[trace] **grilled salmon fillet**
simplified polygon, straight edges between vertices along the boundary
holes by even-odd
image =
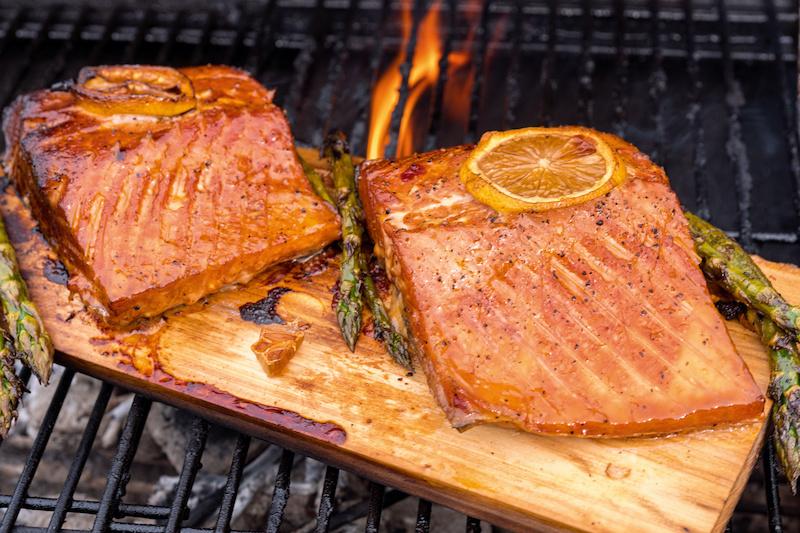
[[[396,290],[392,309],[402,308],[408,333],[431,389],[453,425],[459,429],[480,423],[501,423],[543,434],[591,436],[630,436],[676,432],[759,417],[765,399],[736,350],[711,300],[679,202],[662,170],[631,145],[612,135],[602,135],[627,165],[626,181],[604,196],[576,206],[536,213],[500,214],[469,196],[457,174],[472,148],[465,146],[416,155],[400,160],[373,160],[361,165],[359,186],[370,233]]]
[[[5,113],[6,170],[21,193],[27,197],[45,235],[69,269],[71,286],[80,291],[93,310],[110,325],[125,325],[139,317],[154,316],[174,306],[191,303],[225,285],[247,281],[268,266],[316,251],[337,238],[339,231],[338,216],[311,191],[294,151],[293,137],[283,111],[272,102],[272,93],[242,71],[223,66],[205,66],[164,73],[165,68],[133,67],[131,72],[147,81],[163,75],[189,79],[193,92],[190,111],[161,116],[151,108],[139,114],[111,100],[110,108],[84,106],[72,83],[19,97]],[[141,91],[159,93],[146,87]]]

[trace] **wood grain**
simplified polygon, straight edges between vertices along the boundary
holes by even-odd
[[[248,285],[215,295],[201,304],[169,313],[147,333],[114,335],[101,331],[65,287],[48,280],[43,274],[50,252],[15,195],[5,194],[2,208],[25,276],[52,335],[62,363],[194,411],[223,424],[267,438],[301,452],[515,530],[654,531],[721,531],[732,513],[764,436],[765,419],[747,424],[668,437],[609,440],[543,437],[497,427],[477,427],[461,433],[451,428],[429,393],[423,375],[407,376],[372,339],[363,337],[355,354],[350,354],[340,337],[330,303],[336,268],[323,268],[322,261],[287,269],[274,269]],[[274,285],[293,289],[279,300],[278,314],[310,324],[300,349],[279,377],[267,377],[250,348],[260,334],[260,326],[240,319],[238,306],[263,298]],[[736,323],[729,323],[730,334],[760,386],[766,388],[768,373],[767,355],[755,336]],[[800,268],[758,261],[789,300],[800,301]]]

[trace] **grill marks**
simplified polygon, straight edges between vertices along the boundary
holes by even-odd
[[[431,388],[456,427],[482,422],[508,422],[527,430],[547,433],[619,436],[677,431],[759,416],[764,400],[734,348],[707,292],[677,200],[667,184],[663,171],[621,140],[608,136],[609,143],[625,159],[629,180],[605,196],[582,205],[540,213],[502,215],[464,196],[457,169],[469,153],[469,146],[443,150],[398,161],[367,162],[362,168],[360,186],[371,234],[390,261],[387,270],[401,289],[410,320],[410,330],[420,346]],[[424,165],[424,171],[402,181],[411,165]]]

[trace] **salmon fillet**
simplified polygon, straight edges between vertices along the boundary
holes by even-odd
[[[602,135],[627,164],[627,180],[606,195],[580,205],[538,213],[500,214],[472,198],[461,184],[457,171],[472,149],[465,146],[416,155],[404,159],[367,161],[361,166],[359,186],[370,233],[395,287],[392,308],[403,307],[408,335],[434,395],[455,428],[481,423],[503,423],[536,433],[587,436],[629,436],[675,432],[755,418],[762,414],[764,398],[736,350],[710,297],[681,208],[663,171],[635,148],[614,136]]]
[[[314,252],[337,238],[339,231],[338,216],[311,191],[294,151],[294,142],[284,112],[272,102],[272,93],[239,69],[217,66],[180,69],[193,85],[197,107],[178,116],[154,116],[130,114],[96,114],[79,105],[69,83],[21,96],[6,112],[4,124],[7,150],[5,168],[20,192],[27,197],[46,237],[70,271],[70,285],[80,293],[98,315],[111,325],[124,325],[140,317],[151,317],[179,304],[189,304],[227,284],[245,282],[270,265]]]

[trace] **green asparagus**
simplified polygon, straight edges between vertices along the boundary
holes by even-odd
[[[762,340],[770,349],[771,375],[769,393],[774,402],[772,415],[774,428],[773,436],[781,465],[794,491],[797,480],[800,475],[800,397],[800,360],[798,356],[797,337],[798,309],[788,304],[772,286],[769,280],[743,249],[723,232],[687,211],[686,215],[697,252],[702,260],[701,266],[705,275],[733,297],[748,306],[746,318],[760,334]]]
[[[17,416],[17,406],[23,392],[23,387],[22,383],[14,371],[13,360],[13,353],[10,343],[5,337],[0,335],[0,442],[4,439]]]
[[[366,254],[362,252],[363,263],[362,268],[364,273],[363,288],[366,301],[372,312],[375,330],[378,338],[384,342],[387,350],[396,362],[408,370],[413,372],[413,365],[408,347],[405,339],[393,326],[373,280],[366,267]]]
[[[703,260],[703,269],[707,276],[715,281],[735,298],[767,316],[779,326],[796,338],[800,335],[800,308],[788,304],[772,286],[768,279],[743,249],[722,231],[700,218],[687,212],[686,215],[697,252]]]
[[[355,188],[355,170],[344,134],[340,132],[333,132],[326,137],[323,152],[324,156],[330,159],[337,206],[340,214],[342,226],[342,253],[336,312],[338,321],[343,337],[351,351],[354,351],[361,328],[361,314],[363,306],[362,293],[362,268],[363,262],[360,258],[363,234],[363,212]]]
[[[0,300],[17,355],[34,373],[43,384],[48,383],[53,361],[53,348],[51,340],[35,307],[28,294],[27,288],[18,267],[15,253],[4,226],[0,221]]]
[[[333,206],[336,207],[336,203],[330,194],[326,186],[321,177],[314,167],[304,160],[300,154],[296,152],[296,154],[301,164],[305,174],[313,190],[319,197]]]
[[[783,331],[769,318],[749,309],[745,315],[748,321],[760,335],[763,343],[770,347],[771,381],[768,393],[773,400],[772,415],[774,430],[773,438],[780,462],[789,481],[791,489],[795,493],[797,481],[800,476],[800,357],[795,339]]]

